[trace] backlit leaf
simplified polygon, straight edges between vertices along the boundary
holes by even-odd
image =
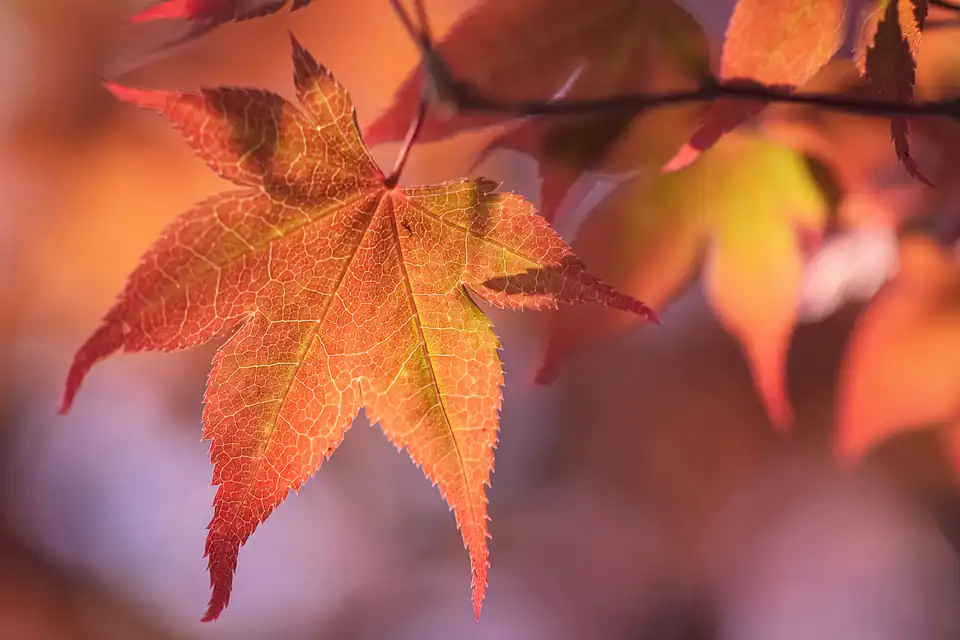
[[[551,221],[571,186],[586,172],[619,173],[639,169],[658,169],[690,135],[702,105],[688,105],[681,108],[655,110],[648,113],[607,113],[570,117],[525,118],[510,125],[487,145],[481,157],[497,149],[508,149],[528,154],[536,160],[541,180],[541,214]],[[636,27],[634,38],[623,43],[620,51],[601,67],[576,75],[564,99],[586,99],[626,92],[659,93],[694,87],[697,75],[705,73],[709,58],[708,43],[702,29],[688,13],[671,2],[647,2],[646,13],[650,18]],[[698,69],[699,73],[691,76],[692,69]]]
[[[789,90],[802,86],[816,74],[836,53],[844,39],[846,2],[842,0],[738,0],[726,32],[721,62],[720,78],[729,82],[751,82]],[[690,140],[665,166],[666,171],[678,170],[689,164],[724,135],[763,109],[767,102],[722,99],[715,102],[705,115],[700,127]]]
[[[916,71],[916,58],[921,38],[921,28],[928,12],[928,0],[876,0],[876,5],[867,15],[857,41],[855,57],[859,70],[869,81],[877,98],[906,102],[913,102]],[[908,122],[906,116],[894,116],[891,120],[891,133],[897,155],[910,175],[924,183],[931,185],[910,153],[908,134]]]
[[[552,221],[571,187],[585,173],[620,174],[636,170],[658,170],[692,132],[701,109],[698,104],[684,108],[662,109],[636,116],[629,115],[621,117],[608,115],[568,118],[533,118],[522,120],[507,129],[487,146],[480,157],[481,161],[495,149],[507,149],[530,155],[536,162],[541,179],[539,208],[543,216]]]
[[[292,11],[309,5],[314,0],[162,0],[130,18],[130,23],[137,23],[165,19],[185,19],[191,22],[190,30],[173,44],[198,36],[225,22],[246,20],[275,13],[289,3]]]
[[[799,233],[819,234],[825,224],[826,204],[819,187],[800,155],[792,150],[752,136],[732,133],[705,154],[701,161],[681,171],[632,182],[620,187],[585,221],[574,244],[600,272],[622,289],[641,296],[655,307],[667,305],[696,272],[706,251],[704,286],[709,301],[726,329],[739,339],[772,420],[781,427],[789,422],[791,413],[784,386],[785,359],[801,293],[802,257]],[[573,348],[628,326],[628,322],[583,308],[558,312],[540,381],[548,381]]]
[[[469,82],[484,95],[507,100],[549,100],[575,73],[579,74],[567,97],[595,98],[648,88],[654,50],[691,70],[703,65],[705,48],[699,28],[690,16],[672,0],[510,0],[486,0],[463,15],[437,45],[437,53],[458,80]],[[412,70],[399,89],[389,109],[363,130],[369,145],[403,139],[421,96],[424,76],[419,68]],[[453,115],[434,108],[423,127],[421,141],[440,140],[469,129],[500,123],[509,118],[490,114]]]
[[[960,424],[960,265],[956,256],[929,238],[908,235],[901,240],[899,273],[880,292],[858,321],[847,348],[841,372],[838,406],[838,454],[845,459],[857,459],[884,440],[898,433],[945,423]]]
[[[193,346],[233,332],[216,356],[205,397],[204,437],[210,440],[217,493],[206,545],[213,591],[205,620],[216,619],[228,602],[240,547],[291,490],[297,490],[338,447],[361,406],[397,447],[405,449],[450,504],[471,557],[475,610],[478,616],[487,585],[487,486],[493,466],[503,377],[493,328],[466,290],[493,305],[513,309],[554,308],[561,304],[592,302],[652,317],[646,305],[616,292],[592,276],[530,204],[514,194],[498,194],[487,180],[460,180],[432,186],[390,189],[363,144],[347,92],[304,50],[294,42],[295,83],[301,109],[273,93],[249,89],[214,88],[195,93],[152,91],[110,86],[118,97],[165,114],[212,169],[241,188],[207,199],[175,220],[149,249],[99,328],[77,353],[68,377],[61,410],[69,409],[81,382],[95,362],[117,351],[173,350]]]

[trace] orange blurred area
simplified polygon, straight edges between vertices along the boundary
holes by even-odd
[[[786,390],[796,420],[789,434],[773,430],[739,344],[715,316],[701,282],[685,289],[663,312],[664,326],[632,327],[577,352],[550,386],[535,385],[550,329],[547,315],[488,310],[502,339],[507,381],[491,503],[491,579],[481,622],[472,617],[469,562],[454,521],[436,490],[362,415],[334,459],[262,526],[242,550],[231,607],[212,625],[199,622],[209,594],[203,547],[213,494],[207,444],[200,442],[202,395],[214,346],[184,353],[119,355],[95,368],[68,417],[56,415],[57,402],[73,351],[93,329],[156,232],[193,202],[226,187],[158,116],[117,102],[100,86],[103,79],[143,87],[184,88],[215,84],[265,87],[292,98],[289,30],[350,89],[363,127],[386,108],[397,86],[417,62],[417,51],[385,0],[315,1],[306,9],[225,26],[183,46],[156,52],[184,26],[173,21],[123,26],[122,19],[147,6],[142,0],[11,0],[0,4],[0,333],[0,638],[12,640],[258,638],[354,640],[540,639],[689,640],[947,640],[960,637],[960,508],[949,456],[931,422],[881,444],[856,466],[838,465],[833,454],[841,364],[851,329],[898,254],[892,230],[837,249],[843,259],[814,259],[821,247],[802,247],[804,303],[826,309],[796,328],[785,357]],[[909,220],[945,219],[959,215],[955,124],[919,121],[913,143],[918,160],[943,187],[933,192],[906,177],[890,147],[886,122],[776,107],[759,119],[762,135],[810,153],[827,168],[833,187],[828,231],[857,233]],[[403,179],[409,184],[483,174],[537,201],[540,183],[532,160],[504,150],[472,170],[475,158],[497,132],[483,131],[416,147]],[[940,97],[960,88],[956,31],[932,31],[921,54],[919,94]],[[671,135],[648,123],[613,151],[616,167],[631,149],[660,158]],[[734,0],[685,0],[716,46]],[[913,385],[932,388],[958,375],[913,333],[936,367],[903,366]],[[745,294],[751,316],[765,320],[766,300],[781,301],[774,276],[736,271],[735,282],[760,282],[771,291]],[[471,1],[427,0],[435,32],[443,34]],[[940,293],[936,329],[955,350],[960,330],[938,321],[956,317],[950,295]],[[945,251],[928,268],[953,283],[960,268]],[[584,180],[578,191],[589,195],[566,219],[601,200],[599,181]],[[815,78],[827,89],[845,87],[842,64]],[[958,424],[960,404],[935,415],[908,414]],[[374,148],[377,160],[389,168],[399,145]],[[689,120],[679,111],[663,113],[664,127]],[[761,235],[741,216],[745,242]],[[850,246],[877,249],[872,263]],[[617,257],[631,244],[621,236],[614,247]],[[911,355],[907,341],[892,363]]]

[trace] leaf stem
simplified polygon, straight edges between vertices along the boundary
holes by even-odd
[[[425,99],[421,99],[419,103],[418,108],[399,153],[393,169],[388,177],[386,177],[384,183],[387,189],[392,189],[397,186],[400,177],[425,120],[429,102]]]
[[[409,36],[418,47],[424,60],[430,62],[431,54],[434,50],[429,22],[423,0],[414,0],[415,7],[420,24],[419,28],[400,0],[390,0],[391,5]],[[424,64],[425,68],[429,68],[429,64]]]
[[[432,32],[425,5],[424,0],[414,0],[414,5],[420,24],[420,32],[422,41],[428,43],[432,41]]]
[[[390,0],[391,5],[409,36],[418,44],[422,43],[423,32],[417,28],[408,12],[400,0]]]
[[[437,72],[428,64],[431,60],[430,53],[435,50],[432,43],[432,38],[427,14],[423,0],[413,0],[420,24],[417,26],[400,0],[390,0],[392,6],[408,34],[420,48],[423,56],[424,76],[425,83],[429,82],[435,77],[444,73],[444,69]],[[423,91],[418,105],[418,109],[414,117],[399,153],[394,167],[390,175],[385,178],[385,184],[388,189],[394,188],[398,183],[403,170],[424,123],[430,101],[427,91]]]

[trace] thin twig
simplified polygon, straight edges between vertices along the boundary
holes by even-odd
[[[423,88],[425,94],[423,99],[438,100],[460,107],[460,101],[468,95],[472,95],[472,88],[467,84],[458,82],[438,52],[434,44],[427,14],[423,0],[413,0],[421,23],[421,29],[417,28],[408,12],[400,0],[389,0],[405,29],[421,51],[421,65],[425,78]]]
[[[400,0],[389,0],[394,10],[408,34],[419,46],[422,41],[422,31],[416,27],[410,15]]]
[[[699,88],[662,93],[628,93],[600,99],[539,101],[510,101],[491,98],[474,91],[455,91],[454,100],[457,107],[464,112],[494,113],[519,117],[584,115],[598,112],[623,111],[638,113],[650,109],[688,103],[713,101],[719,99],[756,100],[771,102],[805,104],[831,110],[848,112],[871,116],[914,115],[932,115],[949,116],[960,119],[960,98],[911,103],[890,100],[856,97],[833,93],[806,93],[746,82],[720,82],[706,84]]]
[[[408,34],[421,49],[426,84],[436,77],[449,77],[449,71],[445,69],[437,69],[430,63],[437,64],[438,58],[432,54],[435,50],[425,6],[422,0],[413,0],[420,25],[416,25],[400,0],[389,0]],[[422,91],[417,111],[412,121],[391,173],[385,180],[386,188],[393,189],[398,183],[411,151],[416,142],[426,118],[428,108],[431,101],[427,91]]]
[[[433,38],[432,31],[426,10],[424,0],[414,0],[414,4],[420,24],[420,29],[421,39],[426,43],[432,43]]]
[[[385,186],[389,189],[393,189],[398,183],[413,146],[419,136],[420,131],[425,120],[429,103],[426,99],[421,99],[418,106],[418,109],[412,121],[406,137],[398,154],[394,167],[389,176],[384,179]]]

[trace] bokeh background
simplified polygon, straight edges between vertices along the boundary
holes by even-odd
[[[231,606],[216,624],[198,622],[208,595],[203,543],[213,497],[206,443],[199,442],[202,392],[214,346],[181,353],[118,356],[96,367],[68,417],[56,415],[59,392],[73,351],[95,326],[145,247],[170,217],[224,186],[159,118],[114,101],[99,85],[103,77],[142,86],[257,85],[291,96],[288,28],[350,88],[363,125],[381,112],[417,55],[385,0],[316,1],[306,10],[228,26],[174,50],[156,51],[182,24],[122,26],[121,21],[145,5],[139,0],[6,0],[0,4],[0,485],[0,638],[15,640],[166,638],[392,640],[410,639],[925,640],[960,638],[960,499],[937,437],[920,431],[896,438],[855,468],[838,467],[831,454],[838,368],[844,343],[861,307],[855,300],[798,328],[788,361],[789,389],[798,418],[793,432],[779,435],[768,422],[737,344],[717,323],[696,283],[664,315],[664,326],[631,331],[577,354],[555,384],[542,388],[532,383],[546,340],[542,315],[491,312],[503,342],[507,379],[497,468],[490,493],[493,536],[491,582],[481,624],[471,617],[468,560],[452,518],[434,487],[361,416],[335,458],[257,532],[243,549]],[[404,181],[420,183],[480,172],[535,198],[537,173],[530,159],[501,152],[473,171],[473,160],[491,134],[483,132],[416,148]],[[846,118],[835,129],[858,137],[855,171],[860,206],[915,207],[923,194],[895,165],[884,124]],[[733,3],[729,0],[686,1],[718,43]],[[436,30],[442,32],[469,3],[441,0],[427,2]],[[811,291],[848,276],[844,262],[811,280]],[[798,136],[794,115],[778,121],[775,112],[767,121],[776,135]],[[882,252],[863,269],[885,273],[890,267]],[[385,145],[374,154],[389,166],[397,145]]]

